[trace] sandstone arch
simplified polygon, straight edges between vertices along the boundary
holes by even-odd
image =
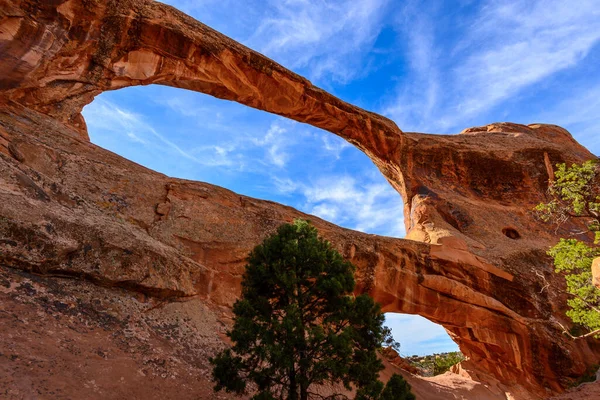
[[[164,299],[199,294],[207,301],[227,306],[234,298],[246,252],[278,224],[303,214],[289,208],[246,198],[209,185],[172,179],[136,166],[86,142],[85,124],[79,111],[100,92],[129,86],[156,83],[198,91],[308,123],[339,135],[365,152],[404,199],[408,241],[354,233],[317,220],[318,229],[359,266],[360,290],[369,292],[389,311],[419,314],[448,329],[471,362],[464,365],[476,376],[490,374],[509,387],[523,387],[534,397],[558,391],[600,357],[600,345],[592,340],[573,342],[562,338],[552,319],[563,320],[563,295],[543,288],[544,278],[555,287],[561,286],[543,252],[557,238],[528,211],[542,199],[551,173],[547,166],[560,162],[577,162],[594,157],[561,128],[547,125],[494,124],[466,130],[457,136],[404,133],[390,120],[348,104],[315,87],[306,80],[166,5],[143,0],[111,1],[101,4],[81,0],[53,1],[20,0],[0,3],[0,100],[3,105],[0,150],[3,155],[0,206],[4,244],[1,263],[21,269],[64,274],[108,286],[118,286]],[[518,241],[505,234],[507,228],[519,233]],[[55,229],[43,228],[38,221],[49,221]],[[115,266],[115,253],[122,257]]]

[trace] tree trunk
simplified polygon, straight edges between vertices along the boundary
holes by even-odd
[[[297,386],[295,369],[292,366],[292,369],[290,369],[289,376],[289,389],[288,400],[296,400],[298,399],[297,394]]]
[[[307,400],[308,398],[308,388],[306,384],[301,384],[301,388],[300,386],[301,391],[300,396],[300,400]]]

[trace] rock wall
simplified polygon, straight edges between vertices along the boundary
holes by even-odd
[[[382,303],[385,311],[419,314],[445,327],[469,359],[462,369],[481,381],[491,375],[518,396],[538,398],[560,391],[600,358],[600,345],[593,339],[572,342],[562,336],[555,320],[565,324],[563,283],[553,272],[545,250],[561,236],[578,227],[566,224],[559,232],[535,219],[530,210],[543,199],[554,163],[580,162],[594,157],[565,130],[555,126],[500,123],[466,130],[457,135],[432,135],[402,132],[391,120],[350,105],[313,86],[309,81],[166,5],[144,0],[111,1],[69,0],[0,0],[0,257],[0,266],[27,272],[72,279],[145,296],[161,302],[194,298],[225,313],[238,295],[244,259],[248,251],[283,222],[299,217],[312,219],[319,231],[358,267],[359,291],[366,291]],[[366,153],[404,199],[407,241],[349,231],[275,203],[251,199],[208,184],[170,178],[144,168],[89,143],[81,109],[102,91],[147,84],[162,84],[201,92],[304,122],[339,135]]]

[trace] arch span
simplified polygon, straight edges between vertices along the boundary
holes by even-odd
[[[78,0],[0,2],[0,99],[4,105],[1,152],[27,167],[22,168],[4,158],[3,187],[17,188],[39,208],[28,214],[14,202],[12,190],[5,191],[1,212],[12,228],[14,244],[1,256],[8,265],[45,271],[63,267],[71,274],[163,296],[180,296],[198,293],[219,304],[231,303],[230,289],[237,287],[243,255],[278,223],[302,215],[294,210],[245,198],[203,184],[174,180],[143,170],[80,140],[87,138],[80,110],[100,92],[135,85],[155,83],[203,92],[310,124],[339,135],[365,152],[404,199],[408,241],[353,233],[317,220],[318,229],[359,266],[359,290],[371,293],[389,311],[419,314],[451,330],[475,373],[491,374],[507,385],[523,385],[534,396],[544,396],[547,388],[557,392],[599,358],[600,348],[592,339],[573,342],[563,339],[553,320],[564,320],[562,295],[543,289],[546,282],[557,288],[563,284],[554,275],[544,250],[557,238],[528,211],[543,198],[551,172],[546,166],[561,162],[580,162],[594,157],[561,128],[547,125],[496,124],[465,130],[461,135],[439,136],[402,132],[392,121],[348,104],[315,87],[310,82],[166,5],[145,0],[93,2]],[[52,188],[52,179],[79,195],[104,230],[92,229],[89,220],[78,221],[75,213],[51,208],[62,198],[47,194],[42,188]],[[35,218],[52,218],[70,240],[54,241],[40,233],[35,237],[42,242],[40,261],[25,253]],[[134,241],[142,253],[135,253],[121,271],[110,264],[110,244],[119,249],[119,237],[124,243]],[[96,254],[96,269],[90,272],[81,237],[90,230],[108,247]],[[124,237],[124,223],[137,234]],[[64,170],[76,166],[80,173],[67,175]],[[122,171],[137,172],[126,179]],[[95,189],[87,180],[98,179]],[[139,190],[148,194],[140,199]]]

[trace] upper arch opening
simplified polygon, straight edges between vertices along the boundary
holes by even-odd
[[[149,168],[173,177],[203,181],[223,187],[248,196],[279,202],[347,228],[387,236],[404,237],[403,206],[401,197],[390,185],[368,157],[345,140],[316,128],[241,105],[192,92],[159,85],[133,87],[102,93],[83,112],[92,142]]]

